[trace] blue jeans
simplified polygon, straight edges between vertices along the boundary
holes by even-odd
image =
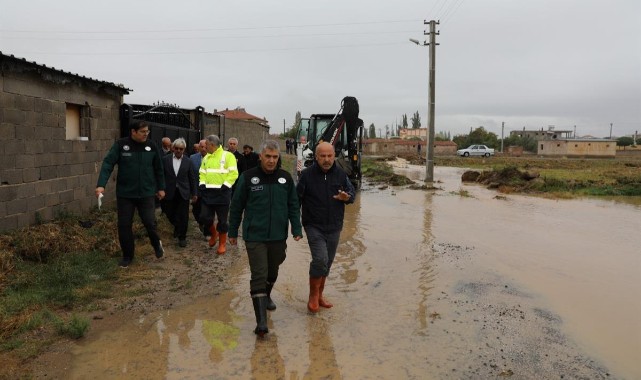
[[[310,277],[326,277],[329,275],[330,269],[335,257],[340,236],[340,230],[335,232],[327,233],[322,232],[320,229],[310,226],[306,226],[305,230],[312,257],[309,273]]]
[[[134,237],[132,228],[134,213],[136,209],[148,234],[151,243],[155,250],[159,247],[159,243],[160,239],[156,230],[155,205],[155,196],[140,198],[129,198],[117,197],[118,232],[119,240],[123,255],[123,259],[131,261],[134,257],[135,245]]]

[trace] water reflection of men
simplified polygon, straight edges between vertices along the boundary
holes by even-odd
[[[338,366],[332,341],[330,332],[329,331],[330,327],[328,322],[321,318],[309,318],[307,324],[309,339],[308,351],[309,353],[309,366],[305,374],[304,379],[341,379],[342,375]]]
[[[291,175],[278,167],[280,155],[279,146],[276,141],[268,140],[261,145],[260,165],[246,171],[238,178],[238,187],[231,202],[229,228],[229,242],[233,245],[237,244],[238,230],[242,219],[243,238],[247,251],[251,273],[250,292],[255,313],[257,325],[254,332],[261,337],[268,332],[266,310],[275,310],[276,306],[271,299],[270,294],[278,275],[279,267],[286,257],[286,240],[288,236],[288,226],[291,222],[291,231],[296,242],[302,238],[302,227],[300,223],[300,210],[296,190]]]
[[[283,359],[278,350],[277,339],[275,336],[268,340],[256,339],[254,350],[250,359],[252,378],[255,379],[285,379],[285,364]]]
[[[343,224],[345,204],[354,203],[355,190],[346,173],[335,164],[335,153],[334,148],[331,144],[324,142],[317,146],[315,154],[316,160],[312,166],[302,171],[297,187],[297,192],[302,206],[302,221],[306,234],[312,257],[309,272],[310,293],[307,308],[314,313],[319,311],[319,306],[330,309],[333,305],[323,297],[325,283],[335,256]]]

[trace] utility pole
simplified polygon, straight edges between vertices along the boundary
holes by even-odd
[[[612,131],[613,123],[610,123],[610,133],[609,138],[612,139]]]
[[[286,123],[286,119],[283,119],[283,134],[287,133],[286,132],[286,126],[285,128]]]
[[[433,168],[434,170],[434,146],[435,128],[434,124],[435,114],[435,67],[436,35],[440,34],[436,30],[436,25],[440,24],[440,22],[433,20],[429,21],[430,29],[429,34],[430,38],[429,47],[429,93],[428,116],[428,133],[426,155],[426,174],[425,183],[433,183],[434,179]],[[428,22],[424,20],[424,24],[428,24]],[[428,34],[426,31],[424,34]]]
[[[505,152],[504,151],[504,122],[502,122],[502,126],[501,139],[501,153]]]
[[[576,125],[574,125],[574,132],[573,136],[576,140]]]

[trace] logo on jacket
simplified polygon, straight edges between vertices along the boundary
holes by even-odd
[[[250,181],[251,181],[252,185],[253,183],[254,185],[259,183],[260,181],[261,180],[257,177],[252,177]]]
[[[286,179],[282,177],[278,179],[278,181],[280,184],[284,184],[286,183]]]
[[[151,147],[147,146],[145,148],[146,151],[151,151]]]
[[[124,145],[123,148],[124,151],[129,151],[130,149],[131,148],[127,145]]]

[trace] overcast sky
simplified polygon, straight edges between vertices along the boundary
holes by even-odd
[[[576,131],[578,136],[609,137],[611,125],[613,137],[641,132],[641,0],[373,0],[273,1],[251,0],[221,1],[155,1],[0,0],[0,51],[66,71],[121,84],[133,90],[124,102],[149,104],[160,100],[188,108],[203,106],[207,110],[243,107],[250,113],[267,118],[274,134],[290,127],[298,110],[304,115],[338,112],[343,96],[355,96],[359,101],[362,120],[382,131],[418,111],[423,126],[427,126],[428,82],[428,47],[412,44],[409,38],[425,41],[423,20],[440,20],[436,61],[435,132],[466,133],[480,125],[501,137],[501,123],[505,121],[505,136],[512,130],[549,128]]]

